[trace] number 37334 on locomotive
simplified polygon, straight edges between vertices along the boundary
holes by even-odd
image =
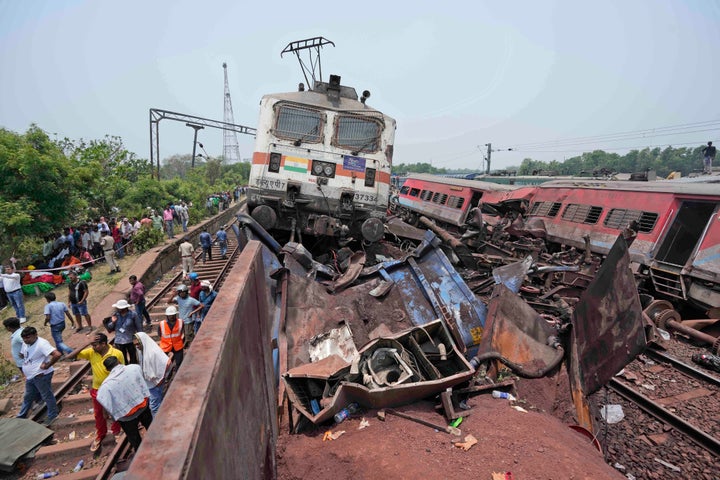
[[[367,105],[368,90],[359,98],[354,88],[341,85],[339,76],[331,75],[328,82],[316,81],[312,89],[306,91],[301,87],[295,92],[264,95],[261,102],[255,147],[250,175],[247,202],[251,216],[267,230],[283,230],[319,236],[353,237],[375,242],[382,238],[389,196],[393,146],[396,124],[394,119]]]

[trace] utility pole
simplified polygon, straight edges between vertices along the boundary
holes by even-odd
[[[194,129],[194,134],[193,147],[191,164],[191,168],[194,169],[195,163],[197,140],[198,130],[203,129],[204,129],[204,127],[200,125],[190,123],[186,123],[186,126],[190,127]]]
[[[239,146],[236,132],[225,129],[223,133],[223,154],[225,163],[228,164],[235,163],[240,161]],[[234,119],[229,88],[227,69],[227,64],[223,62],[224,76],[224,115],[223,120],[225,123],[234,124]]]
[[[487,146],[487,155],[485,159],[486,163],[486,174],[489,175],[490,173],[491,155],[492,151],[492,147],[491,143],[488,143],[484,145]]]

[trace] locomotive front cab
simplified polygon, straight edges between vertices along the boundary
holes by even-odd
[[[249,183],[248,206],[253,217],[267,229],[294,230],[314,235],[346,236],[358,234],[371,241],[379,241],[377,219],[381,224],[387,208],[392,150],[395,124],[392,119],[358,101],[354,88],[318,83],[312,91],[266,96],[262,99],[259,125]],[[371,227],[362,227],[370,220]]]

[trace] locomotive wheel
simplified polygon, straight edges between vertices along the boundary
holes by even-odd
[[[654,300],[645,308],[644,313],[657,325],[655,326],[660,326],[658,322],[659,320],[659,315],[665,311],[668,310],[674,311],[674,307],[670,302],[663,300]]]
[[[681,322],[681,318],[679,313],[674,310],[665,310],[657,314],[657,318],[656,323],[658,327],[664,330],[668,331],[667,325],[669,321]]]

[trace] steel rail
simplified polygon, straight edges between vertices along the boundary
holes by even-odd
[[[127,436],[123,436],[121,441],[117,443],[105,462],[101,470],[95,478],[95,480],[107,480],[115,474],[115,467],[120,460],[127,458],[130,451],[130,447]],[[233,249],[229,249],[227,258],[219,272],[214,278],[213,284],[217,286],[221,285],[229,270],[231,264],[240,252],[240,245],[237,243]],[[168,284],[164,287],[151,299],[147,303],[147,307],[150,308],[164,299],[168,291],[175,287],[182,279],[182,272],[180,272],[170,279]],[[202,253],[196,255],[195,259],[199,259]],[[227,230],[233,222],[230,222],[226,227]],[[89,362],[86,367],[89,368]]]
[[[647,397],[634,390],[624,383],[616,379],[611,379],[608,385],[608,387],[627,400],[635,404],[647,413],[659,420],[674,427],[696,444],[707,450],[716,457],[720,457],[720,441],[695,427],[689,423],[657,404]]]
[[[668,363],[675,369],[695,379],[720,387],[720,378],[698,369],[688,364],[657,350],[650,348],[644,353],[657,361]]]

